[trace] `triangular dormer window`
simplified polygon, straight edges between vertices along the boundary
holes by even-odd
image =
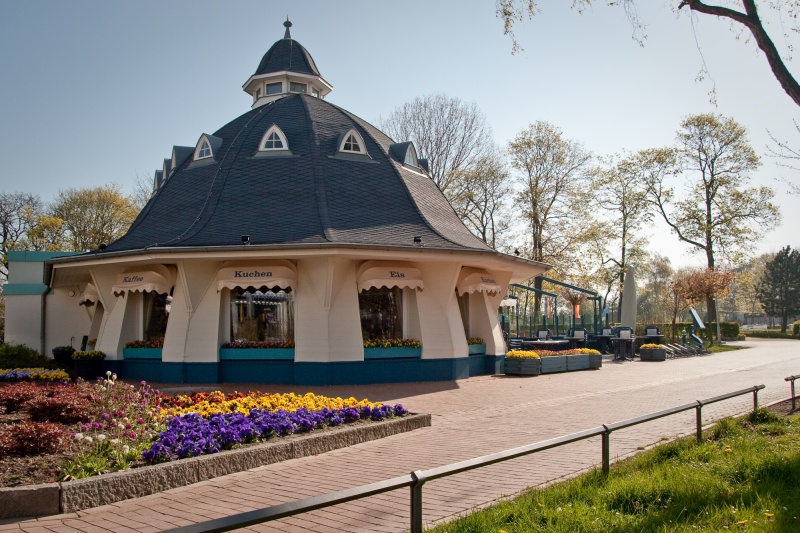
[[[286,138],[280,128],[275,125],[271,125],[266,131],[259,146],[259,151],[269,151],[288,150],[289,148]]]
[[[197,160],[209,158],[213,156],[213,155],[209,141],[205,137],[201,139],[201,140],[196,149],[194,159]]]
[[[416,167],[420,167],[419,166],[417,155],[413,144],[410,144],[406,152],[404,160],[404,164]]]
[[[344,135],[339,147],[339,151],[344,153],[359,154],[366,154],[364,142],[359,133],[355,129],[351,129]]]

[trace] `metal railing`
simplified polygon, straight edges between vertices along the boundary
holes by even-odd
[[[796,411],[796,405],[795,382],[796,379],[800,379],[800,375],[795,375],[784,378],[784,380],[790,382],[791,397],[792,407],[792,411]]]
[[[752,393],[754,410],[758,408],[758,391],[765,388],[763,384],[748,388],[614,423],[608,424],[563,436],[431,469],[414,471],[409,474],[369,484],[221,518],[169,530],[173,533],[208,533],[229,531],[283,518],[407,487],[410,487],[410,528],[412,533],[421,533],[423,529],[422,487],[426,482],[486,466],[598,436],[602,436],[602,472],[608,474],[610,467],[610,434],[614,431],[630,427],[693,409],[696,411],[696,437],[698,442],[702,442],[702,408],[713,403]]]

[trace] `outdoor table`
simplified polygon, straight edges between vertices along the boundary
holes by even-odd
[[[599,339],[598,342],[598,347],[602,353],[609,353],[614,350],[611,345],[611,339],[616,337],[612,335],[601,335],[599,334],[594,336],[595,339]]]
[[[569,347],[569,340],[526,340],[522,342],[522,349],[534,349],[538,348],[543,349],[554,350],[560,347]]]
[[[660,344],[661,339],[666,335],[661,334],[651,335],[645,335],[641,336],[644,338],[646,344],[651,342],[656,344]]]
[[[635,337],[627,338],[613,337],[609,339],[614,345],[614,360],[633,360]]]

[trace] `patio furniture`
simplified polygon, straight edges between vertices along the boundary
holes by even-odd
[[[643,338],[645,343],[661,344],[661,339],[665,336],[660,333],[659,327],[654,325],[650,325],[645,327]]]
[[[615,331],[616,335],[610,339],[614,348],[614,360],[633,360],[634,354],[634,349],[635,337],[632,328],[625,326],[620,326]]]
[[[569,341],[570,348],[586,347],[588,333],[585,328],[574,328],[569,330],[569,334],[564,339]]]

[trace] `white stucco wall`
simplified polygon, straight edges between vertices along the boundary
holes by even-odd
[[[78,304],[80,293],[80,286],[57,287],[47,296],[46,319],[46,344],[45,349],[47,356],[51,354],[52,347],[70,345],[76,349],[80,349],[82,337],[89,335],[94,311]]]
[[[41,296],[33,295],[6,295],[5,328],[5,342],[11,344],[25,345],[36,350],[41,350]]]

